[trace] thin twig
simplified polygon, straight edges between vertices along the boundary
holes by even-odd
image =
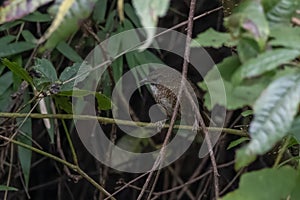
[[[70,168],[79,174],[89,182],[100,191],[104,193],[106,196],[110,196],[111,199],[116,200],[114,197],[112,197],[110,193],[106,191],[103,187],[96,182],[89,176],[78,166],[71,163],[56,156],[41,150],[31,146],[18,141],[4,136],[0,135],[0,139],[7,141],[25,148],[35,152],[49,158],[54,160]]]

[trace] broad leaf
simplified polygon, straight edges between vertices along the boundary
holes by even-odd
[[[269,87],[265,90],[257,101],[254,106],[254,119],[250,125],[249,133],[252,139],[249,144],[248,144],[237,152],[237,156],[236,169],[245,166],[256,159],[256,155],[262,155],[268,151],[280,140],[287,134],[292,124],[294,116],[296,115],[298,106],[300,101],[300,72],[294,74],[290,74],[278,79],[271,83]]]
[[[285,24],[290,24],[291,19],[293,15],[295,15],[296,10],[299,9],[300,9],[300,4],[299,0],[279,0],[273,7],[272,9],[268,11],[267,16],[267,17],[271,24],[280,24],[278,23]]]
[[[242,65],[241,74],[236,74],[236,76],[241,76],[241,78],[248,78],[258,76],[264,73],[272,70],[279,66],[288,62],[300,55],[300,51],[298,50],[282,49],[277,49],[272,51],[268,51],[259,55],[255,58],[251,59]]]
[[[240,199],[247,200],[277,200],[288,199],[292,192],[294,188],[297,188],[296,181],[299,176],[296,170],[289,167],[284,167],[277,169],[265,169],[258,171],[250,172],[242,175],[239,185],[238,189],[226,195],[220,200],[242,200]]]
[[[226,46],[231,47],[236,45],[236,41],[234,41],[229,33],[224,33],[218,32],[211,28],[200,34],[192,41],[191,46],[194,47],[202,46],[203,47],[210,47],[219,48],[223,46]]]
[[[229,30],[234,37],[239,38],[241,37],[246,38],[244,37],[250,38],[256,41],[261,50],[264,49],[266,41],[267,41],[269,33],[269,28],[268,23],[264,14],[263,8],[260,1],[247,0],[242,2],[232,15],[225,19],[225,25]]]
[[[272,29],[271,30],[270,36],[273,38],[270,42],[271,45],[276,46],[280,46],[284,47],[297,49],[300,50],[300,27],[291,27],[289,26],[285,27],[279,26],[281,27],[276,27]],[[284,29],[284,31],[281,30]]]
[[[55,83],[53,82],[57,81],[57,76],[56,71],[54,67],[50,61],[46,59],[36,59],[35,61],[35,65],[33,68],[39,76],[40,77],[34,78],[34,80],[37,86],[39,86],[45,83]]]
[[[205,105],[208,109],[212,109],[216,104],[224,106],[228,109],[235,109],[240,108],[247,105],[252,105],[258,97],[263,89],[266,87],[269,82],[270,77],[266,77],[256,80],[251,80],[247,82],[236,85],[231,82],[232,76],[235,72],[239,68],[240,62],[237,56],[235,56],[224,59],[222,63],[221,63],[216,66],[220,73],[221,77],[215,76],[214,69],[208,72],[204,79],[206,81],[199,84],[200,87],[207,92],[204,97],[205,101]],[[217,97],[223,94],[223,87],[220,86],[220,78],[222,79],[225,88],[226,96],[226,102],[223,102],[223,97],[211,99],[211,96]],[[206,83],[210,83],[210,90],[208,90]]]

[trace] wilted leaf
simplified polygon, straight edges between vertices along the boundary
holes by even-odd
[[[55,17],[55,18],[51,25],[46,32],[43,37],[39,40],[40,43],[48,39],[45,45],[45,48],[48,49],[54,48],[59,42],[64,40],[72,34],[76,32],[83,20],[87,18],[91,13],[97,0],[77,0],[79,1],[71,0],[57,0],[53,6],[49,10],[50,14]]]
[[[32,1],[24,0],[7,0],[3,2],[5,3],[0,7],[0,24],[14,20],[19,19],[28,14],[34,11],[39,7],[43,5],[52,1],[53,0],[36,0]]]

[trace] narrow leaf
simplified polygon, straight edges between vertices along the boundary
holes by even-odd
[[[2,57],[6,57],[17,54],[33,49],[36,47],[36,44],[34,44],[31,42],[14,42],[16,43],[11,43],[6,45],[5,48],[1,48],[0,51],[0,58]]]
[[[18,191],[18,189],[13,187],[8,187],[4,185],[0,185],[0,191],[6,191],[4,190],[13,191]]]
[[[16,75],[22,79],[23,79],[32,85],[33,81],[31,77],[28,72],[16,63],[15,62],[11,62],[7,59],[5,57],[3,60],[2,58],[2,63],[7,67]]]
[[[57,50],[61,52],[65,57],[74,62],[82,62],[83,60],[72,47],[65,42],[63,41],[61,42],[60,42],[56,48],[57,48]]]

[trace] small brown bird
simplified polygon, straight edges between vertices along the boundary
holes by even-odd
[[[163,67],[153,71],[144,79],[140,82],[149,84],[152,94],[156,102],[162,106],[165,110],[168,117],[172,116],[179,93],[182,77],[182,75],[177,71],[171,68],[167,67]],[[182,95],[178,114],[180,117],[181,113],[180,110],[190,107],[188,112],[192,111],[191,108],[191,99],[197,104],[197,100],[195,94],[196,92],[193,87],[188,80],[184,79],[184,91]],[[191,97],[189,99],[187,94]]]

